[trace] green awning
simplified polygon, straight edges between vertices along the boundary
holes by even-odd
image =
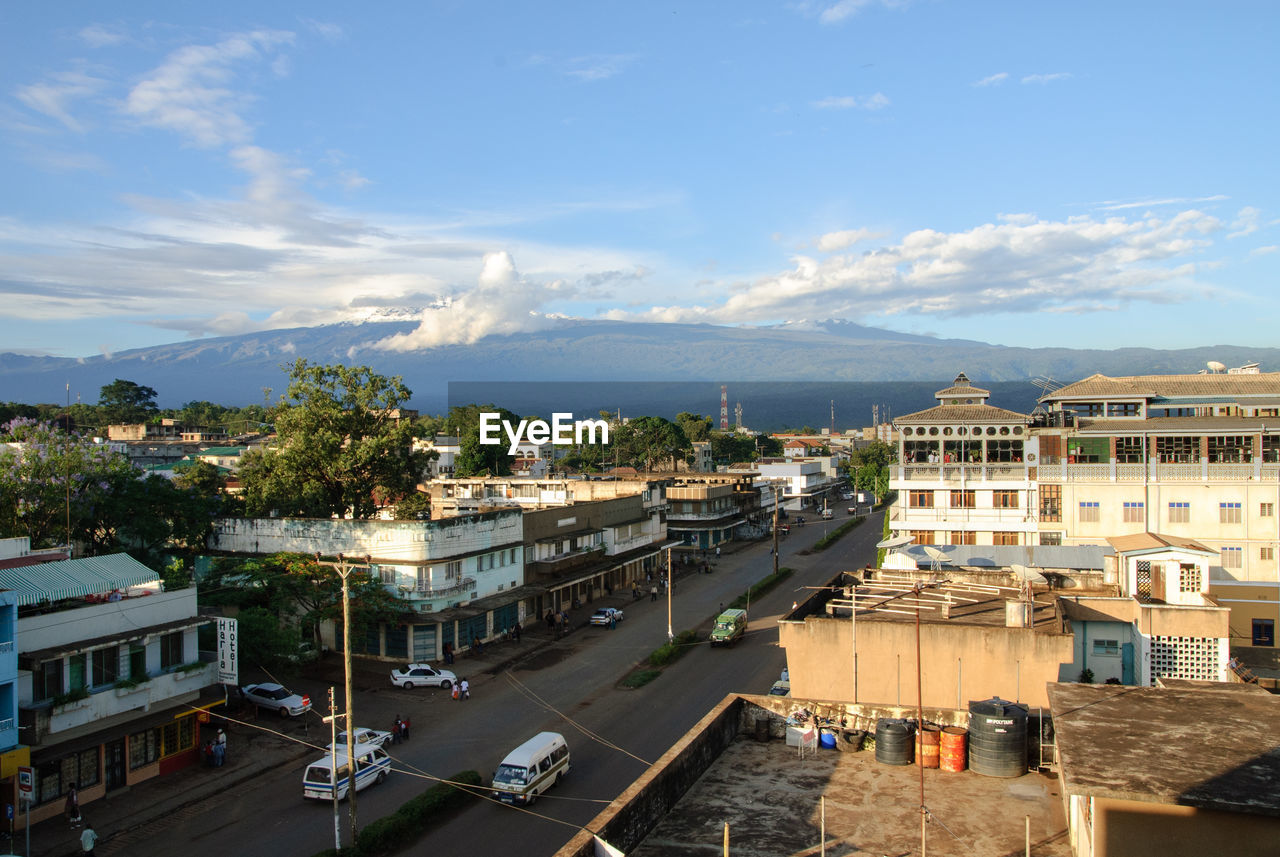
[[[28,606],[47,601],[56,601],[95,594],[106,594],[114,590],[154,583],[160,579],[160,574],[124,553],[45,563],[13,568],[0,569],[0,588],[16,592],[18,606]]]

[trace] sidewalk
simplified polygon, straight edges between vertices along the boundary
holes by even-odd
[[[144,854],[150,850],[139,829],[206,801],[271,769],[296,766],[301,777],[301,760],[318,752],[312,745],[328,745],[327,727],[317,728],[328,704],[322,695],[312,690],[313,711],[304,730],[303,722],[263,715],[261,725],[308,743],[287,740],[248,723],[232,722],[227,725],[228,748],[226,764],[217,769],[198,764],[109,793],[107,797],[82,805],[82,816],[100,836],[97,855]],[[445,668],[473,683],[498,674],[520,660],[557,642],[545,622],[530,617],[519,641],[509,640],[486,643],[481,653],[464,652]],[[84,827],[72,829],[61,815],[31,826],[30,845],[31,857],[71,857],[82,853],[78,839]],[[565,639],[572,643],[596,608],[609,606],[642,611],[650,602],[647,596],[634,601],[630,589],[621,589],[570,611],[572,630]],[[304,693],[308,686],[340,688],[344,681],[342,657],[330,652],[325,658],[304,668],[294,689]],[[358,657],[353,659],[353,685],[356,691],[387,688],[389,674],[395,663]],[[0,843],[0,855],[7,844],[14,854],[26,854],[25,831],[18,830],[12,843]],[[726,545],[721,561],[765,543]],[[676,580],[696,573],[697,565],[684,566],[676,560]],[[374,714],[367,719],[358,716],[361,725],[388,728]],[[231,718],[252,720],[252,710],[227,712]],[[369,710],[387,707],[385,696]]]

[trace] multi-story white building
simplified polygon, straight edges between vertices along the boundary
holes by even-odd
[[[891,469],[890,487],[899,494],[891,512],[891,534],[911,536],[917,544],[992,545],[1036,544],[1035,483],[1036,444],[1026,430],[1031,417],[987,404],[990,392],[974,386],[962,372],[951,386],[936,393],[938,406],[894,419],[898,442],[898,464]]]
[[[1259,373],[1253,366],[1227,374],[1110,377],[1095,375],[1047,394],[1040,400],[1049,410],[1031,428],[1038,443],[1036,528],[1040,543],[1098,544],[1112,536],[1156,531],[1177,537],[1192,538],[1220,554],[1211,572],[1217,580],[1276,581],[1280,528],[1280,373]]]

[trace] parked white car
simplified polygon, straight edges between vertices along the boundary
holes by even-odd
[[[406,688],[421,687],[440,687],[444,689],[450,689],[457,681],[456,675],[452,672],[438,669],[428,664],[411,663],[402,669],[398,669],[391,672],[391,681],[394,686]]]
[[[242,693],[247,700],[263,708],[276,711],[283,717],[302,715],[311,710],[311,702],[309,698],[292,692],[277,683],[262,683],[249,685],[242,688]]]
[[[392,738],[391,732],[362,727],[358,727],[354,732],[354,743],[382,747]],[[337,739],[336,744],[329,744],[326,749],[332,753],[336,745],[339,753],[345,753],[347,745],[347,735],[345,731],[337,732]]]
[[[620,622],[625,618],[621,609],[612,607],[605,607],[596,610],[589,619],[590,625],[608,626],[611,621]]]

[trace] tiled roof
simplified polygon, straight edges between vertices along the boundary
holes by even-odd
[[[1280,393],[1280,373],[1260,373],[1256,374],[1222,374],[1150,375],[1111,377],[1097,374],[1063,387],[1040,398],[1042,402],[1084,397],[1111,397],[1140,398],[1192,396],[1275,396]]]
[[[983,423],[1026,423],[1030,418],[1026,415],[985,404],[974,405],[941,405],[918,412],[895,418],[892,422],[896,425],[907,423],[927,423],[950,424],[974,422]]]
[[[937,398],[956,397],[961,397],[984,398],[990,396],[990,391],[969,385],[963,385],[961,386],[953,386],[940,391],[935,394]]]
[[[1106,539],[1117,553],[1124,553],[1174,547],[1217,556],[1218,552],[1210,549],[1193,540],[1184,538],[1148,532],[1112,537]]]

